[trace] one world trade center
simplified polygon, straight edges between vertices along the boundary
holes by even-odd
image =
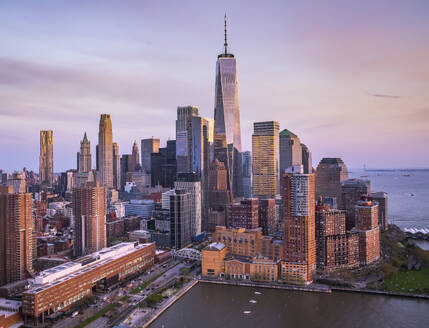
[[[218,55],[216,66],[215,100],[214,121],[214,158],[224,163],[227,175],[227,189],[233,192],[234,197],[242,197],[242,187],[241,131],[240,124],[240,116],[238,96],[238,86],[236,62],[234,55],[228,52],[226,21],[226,14],[225,16],[225,33],[224,52]]]

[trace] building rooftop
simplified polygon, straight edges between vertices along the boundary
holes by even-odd
[[[22,302],[8,299],[2,298],[0,298],[0,311],[4,311],[11,312],[15,311],[16,312],[18,311],[22,304]]]
[[[293,138],[297,138],[299,137],[290,131],[290,130],[285,129],[283,130],[279,133],[280,138],[281,137],[288,137]]]
[[[319,164],[344,164],[343,160],[340,158],[322,158],[322,159]]]
[[[214,242],[210,244],[203,249],[206,250],[210,250],[219,251],[225,248],[225,245],[222,243]]]
[[[349,187],[363,186],[367,186],[370,184],[370,180],[366,179],[362,179],[352,178],[353,179],[348,179],[341,182],[342,186]]]
[[[40,272],[33,280],[33,287],[25,293],[36,293],[46,289],[82,274],[94,269],[114,260],[125,256],[139,249],[149,246],[151,243],[140,244],[133,242],[124,242],[101,250],[84,257],[78,259],[74,261],[67,262]]]

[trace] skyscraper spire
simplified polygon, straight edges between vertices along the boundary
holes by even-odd
[[[227,51],[227,45],[228,47],[227,40],[227,27],[226,14],[225,12],[224,19],[224,46],[225,54],[229,53]]]

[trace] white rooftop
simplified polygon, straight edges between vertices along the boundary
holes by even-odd
[[[67,262],[40,272],[33,281],[35,286],[27,292],[30,293],[36,293],[84,273],[118,258],[125,256],[135,251],[135,250],[143,248],[149,245],[148,243],[144,244],[136,244],[133,242],[125,242],[104,249],[73,261]]]
[[[206,247],[211,248],[213,248],[219,250],[219,251],[223,249],[224,247],[225,249],[225,245],[222,243],[216,242],[214,242],[210,244]]]

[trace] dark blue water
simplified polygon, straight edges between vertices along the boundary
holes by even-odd
[[[415,171],[376,171],[378,172],[350,169],[351,173],[349,174],[350,178],[356,178],[371,179],[371,191],[384,191],[388,193],[389,209],[389,221],[397,225],[401,228],[429,228],[429,170]]]
[[[256,289],[248,287],[225,286],[200,283],[194,287],[156,320],[150,327],[155,328],[185,327],[192,328],[239,328],[288,327],[349,328],[371,328],[394,327],[409,328],[429,326],[429,301],[425,300],[390,297],[375,295],[336,292],[329,294],[268,289],[257,289],[263,294],[255,295]],[[249,303],[251,299],[256,300],[255,304]]]

